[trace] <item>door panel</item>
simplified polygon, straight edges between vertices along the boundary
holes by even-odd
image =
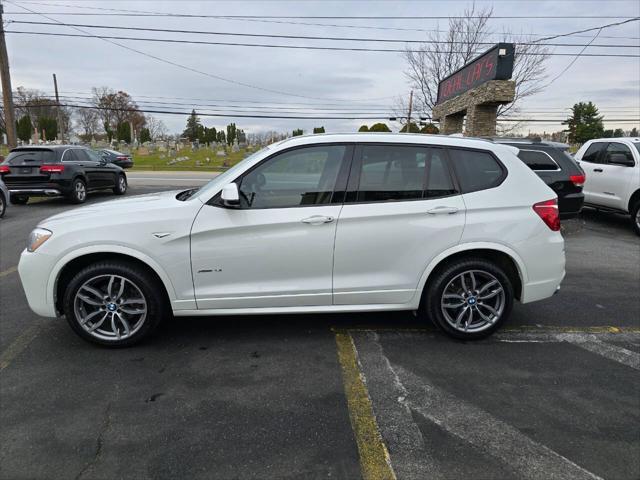
[[[619,165],[610,163],[610,154],[622,154],[634,161],[633,155],[630,149],[627,145],[615,142],[610,142],[604,153],[603,164],[599,166],[602,168],[603,172],[593,173],[596,180],[595,184],[597,188],[596,194],[599,200],[598,204],[610,207],[624,210],[627,206],[625,201],[623,200],[627,194],[630,182],[632,181],[633,167],[623,165]]]
[[[412,299],[421,276],[428,265],[436,255],[459,242],[464,227],[465,207],[461,195],[446,198],[407,202],[345,205],[339,217],[334,258],[334,304],[347,305],[354,304],[407,303]]]
[[[198,309],[305,306],[331,305],[333,253],[337,219],[341,209],[341,203],[333,203],[336,186],[343,189],[353,149],[347,145],[324,144],[282,151],[267,159],[237,179],[240,201],[236,208],[224,208],[222,200],[215,198],[200,210],[192,229],[192,267]]]
[[[358,148],[349,181],[348,203],[344,205],[338,221],[334,259],[334,304],[342,305],[407,303],[413,298],[421,276],[432,259],[442,251],[458,243],[464,227],[465,206],[453,183],[447,159],[443,149],[420,146],[385,145],[367,145]]]
[[[199,309],[268,307],[331,305],[332,268],[333,250],[337,218],[341,207],[337,205],[327,205],[314,207],[246,210],[223,208],[207,205],[202,208],[193,226],[191,235],[192,265],[197,304]],[[308,219],[315,217],[326,217],[327,223]]]

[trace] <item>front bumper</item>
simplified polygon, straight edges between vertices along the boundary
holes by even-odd
[[[41,252],[29,252],[25,249],[21,255],[18,267],[18,271],[23,288],[30,308],[37,314],[46,317],[57,317],[56,312],[53,291],[54,285],[49,285],[50,273],[55,265],[55,259],[51,256]]]

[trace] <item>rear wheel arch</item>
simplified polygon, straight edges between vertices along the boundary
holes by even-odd
[[[167,308],[171,309],[170,302],[170,297],[164,281],[155,269],[143,261],[133,256],[121,253],[111,252],[97,252],[82,255],[72,259],[64,265],[57,275],[55,286],[55,306],[58,313],[64,314],[64,294],[66,289],[73,278],[76,274],[89,265],[96,263],[102,263],[108,261],[118,261],[132,265],[148,273],[157,283],[158,287],[162,290],[162,294],[165,299]]]
[[[484,248],[471,248],[451,253],[440,260],[428,270],[428,274],[421,293],[420,306],[422,308],[433,279],[437,277],[438,273],[443,270],[456,261],[468,259],[482,259],[497,265],[503,270],[513,285],[514,295],[516,299],[520,300],[522,292],[523,280],[523,274],[517,260],[511,255],[504,251],[496,249],[483,247]]]

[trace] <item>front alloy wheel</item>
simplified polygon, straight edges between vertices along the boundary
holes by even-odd
[[[116,185],[113,190],[114,194],[119,195],[123,195],[126,193],[127,187],[127,180],[124,174],[122,174],[118,176],[118,177]]]
[[[73,330],[85,340],[107,346],[122,347],[135,344],[150,334],[155,328],[170,312],[170,307],[164,295],[163,285],[149,272],[134,264],[122,261],[108,261],[87,266],[76,274],[65,289],[63,306],[66,318]]]

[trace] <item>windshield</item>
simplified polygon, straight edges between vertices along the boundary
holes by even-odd
[[[55,162],[55,155],[52,150],[40,149],[18,149],[10,152],[6,159],[3,163],[10,165],[22,165],[26,163],[33,165],[40,165],[44,163],[48,163]]]
[[[640,153],[640,142],[633,142],[633,144],[638,152]]]
[[[244,170],[244,166],[248,163],[260,157],[264,157],[271,148],[267,146],[262,149],[250,155],[228,170],[212,179],[212,180],[198,189],[196,189],[190,194],[188,198],[196,195],[197,194],[205,196],[210,192],[223,186],[232,181],[240,172]]]

